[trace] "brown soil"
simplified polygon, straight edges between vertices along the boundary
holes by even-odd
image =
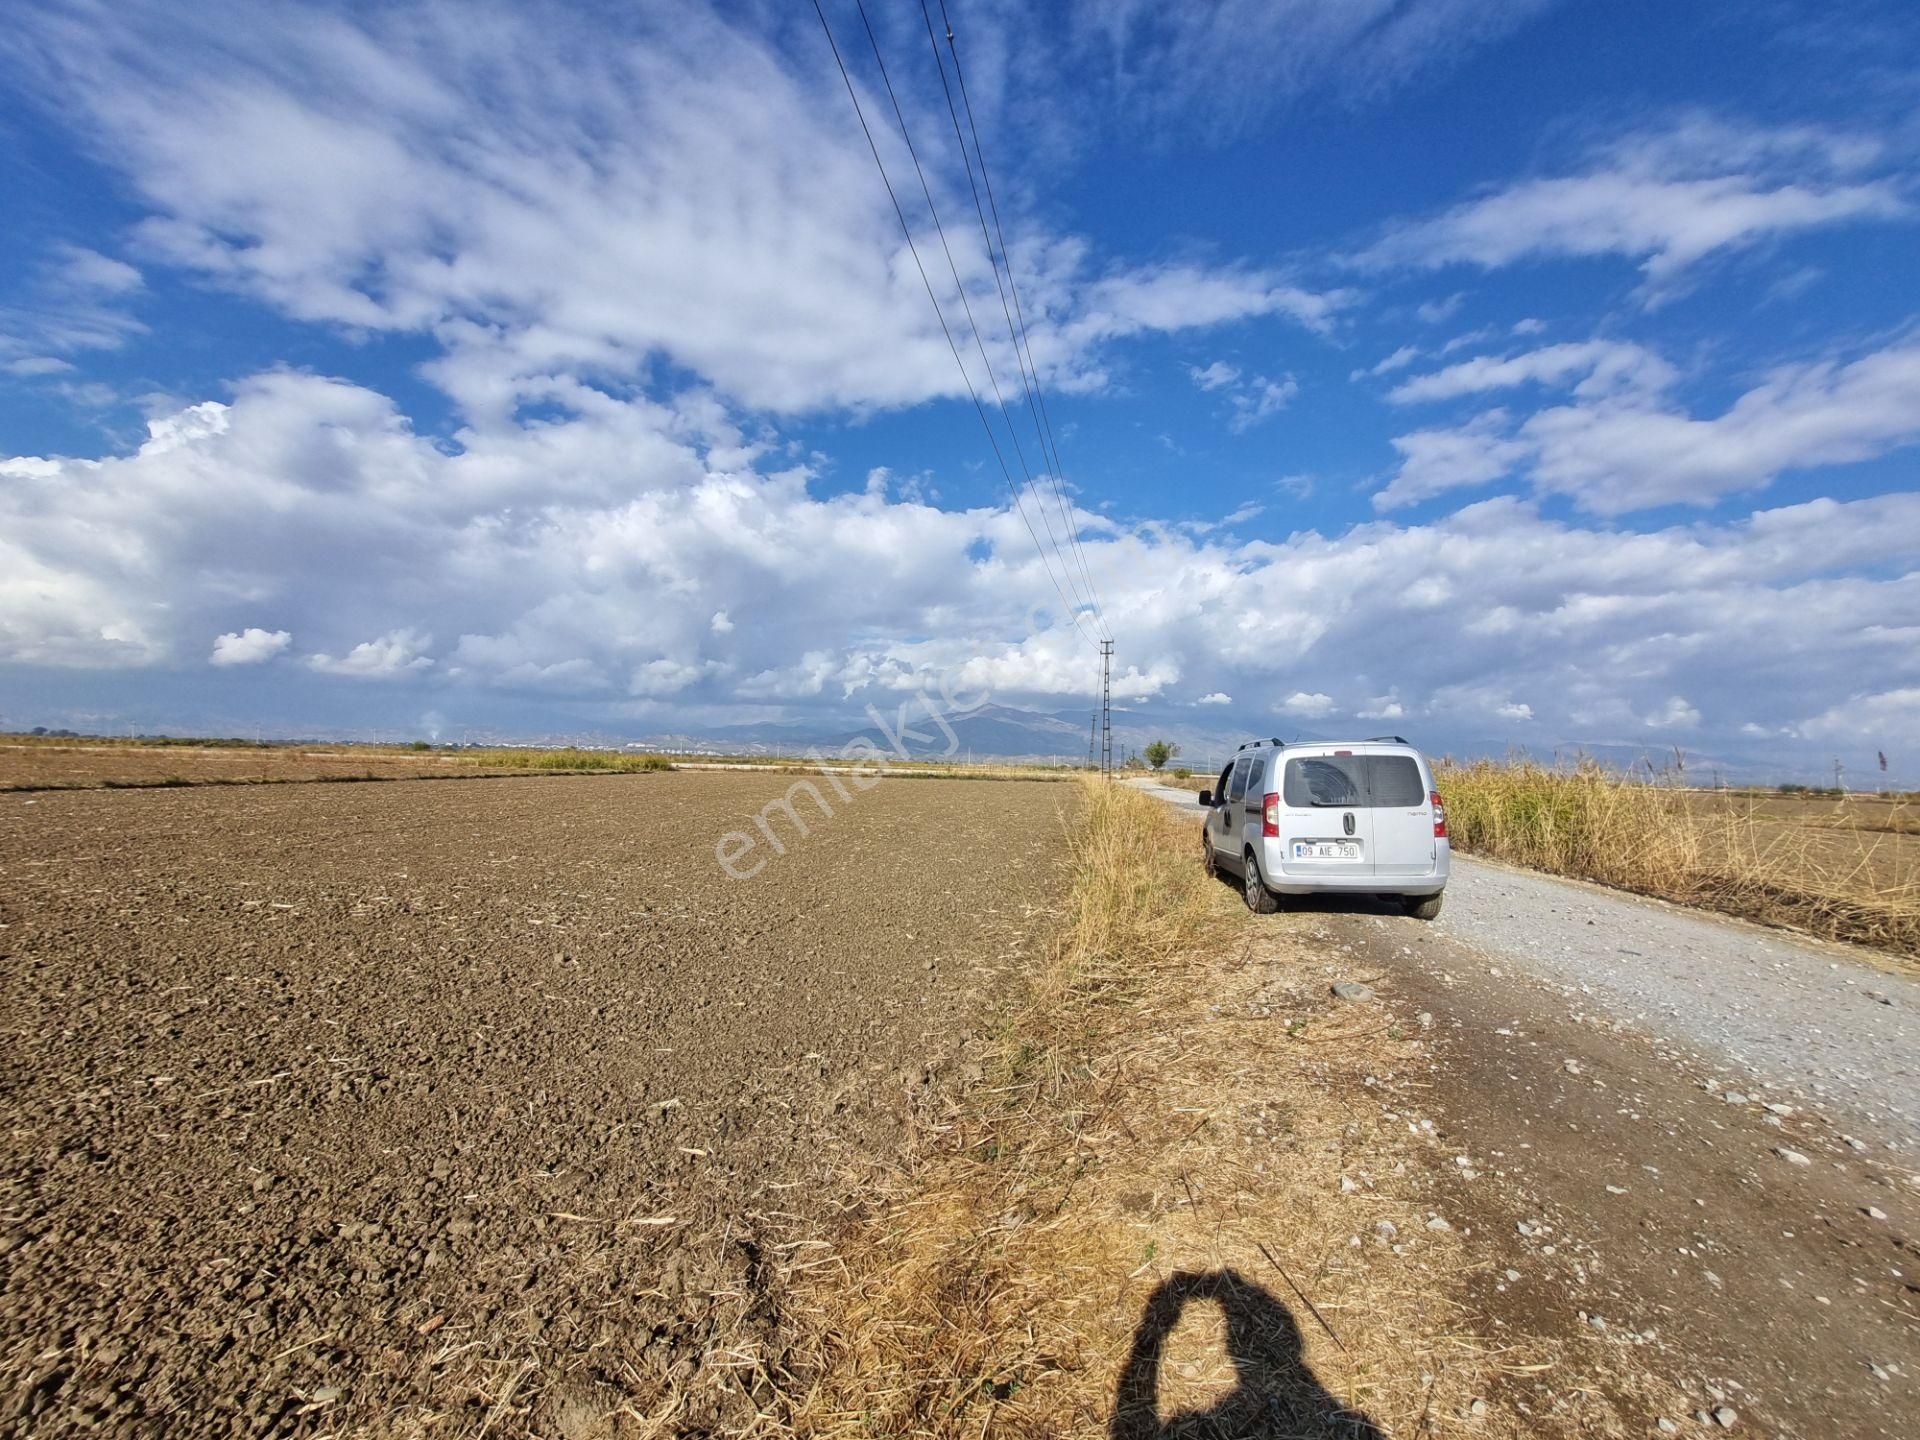
[[[1068,786],[891,781],[856,798],[748,882],[724,878],[712,851],[792,777],[660,774],[499,782],[48,793],[0,798],[0,1088],[10,1120],[0,1197],[0,1434],[600,1434],[614,1422],[694,1431],[749,1417],[782,1376],[785,1278],[807,1263],[816,1224],[868,1161],[897,1149],[940,1070],[964,1065],[963,1032],[995,973],[1023,962],[1055,899]]]
[[[163,746],[77,741],[66,743],[0,740],[0,791],[180,784],[226,784],[460,776],[502,773],[482,769],[471,754],[415,752],[372,747],[287,746]]]

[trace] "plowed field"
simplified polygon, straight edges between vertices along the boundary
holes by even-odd
[[[793,783],[794,776],[658,774],[602,778],[41,793],[0,797],[0,1085],[9,1127],[0,1187],[0,1434],[601,1433],[646,1422],[697,1366],[723,1371],[711,1414],[673,1417],[692,1430],[754,1400],[780,1362],[782,1281],[861,1167],[887,1158],[965,1060],[964,1031],[1003,973],[1033,953],[1062,877],[1064,825],[1074,786],[889,780],[847,802],[820,781],[831,817],[799,801],[810,835],[771,819],[786,849],[749,881],[723,875],[713,848]]]

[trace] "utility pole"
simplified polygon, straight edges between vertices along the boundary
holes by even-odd
[[[1844,767],[1840,758],[1836,757],[1833,762],[1834,774],[1834,788],[1844,794]]]
[[[1112,639],[1103,642],[1102,705],[1102,759],[1104,772],[1110,780],[1115,770],[1113,729],[1111,715],[1111,667],[1114,645]]]
[[[1089,770],[1093,769],[1096,763],[1098,748],[1099,718],[1099,710],[1091,711],[1090,721],[1089,744],[1087,763]]]

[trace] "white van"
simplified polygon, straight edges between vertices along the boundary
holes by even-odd
[[[1425,757],[1401,736],[1346,742],[1249,741],[1221,772],[1215,787],[1199,794],[1206,811],[1202,851],[1210,874],[1224,869],[1242,878],[1248,908],[1262,914],[1279,909],[1279,897],[1327,893],[1369,893],[1398,898],[1419,919],[1438,916],[1451,862],[1444,807]]]

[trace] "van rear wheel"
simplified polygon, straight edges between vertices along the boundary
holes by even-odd
[[[1433,920],[1441,913],[1443,896],[1443,891],[1427,896],[1409,896],[1406,901],[1408,913],[1415,918],[1423,920]]]
[[[1253,913],[1265,915],[1276,913],[1279,908],[1279,897],[1265,886],[1260,871],[1257,856],[1249,849],[1244,859],[1244,897],[1248,907]]]

